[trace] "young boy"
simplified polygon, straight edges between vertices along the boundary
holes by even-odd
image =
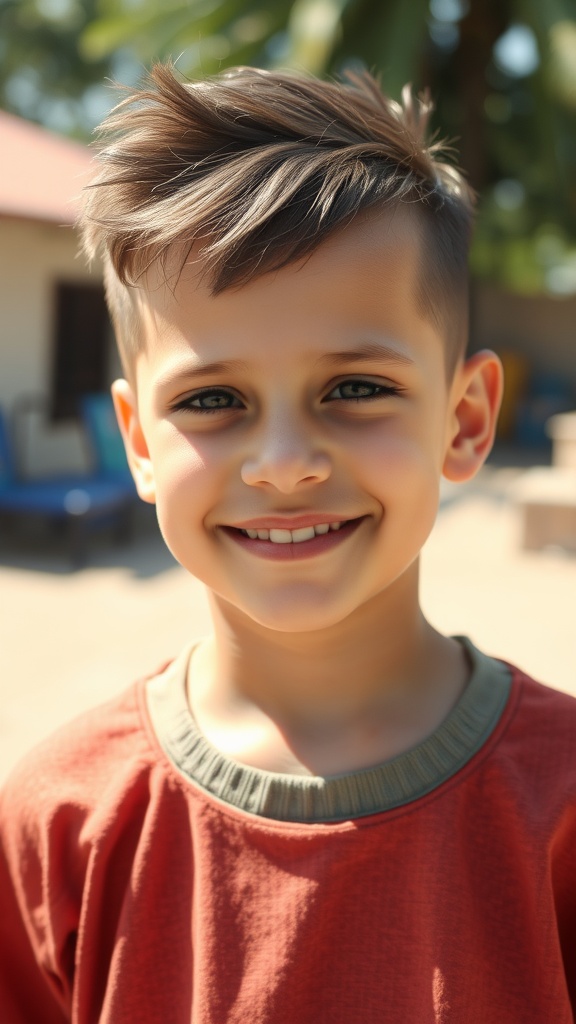
[[[425,140],[427,108],[387,101],[368,75],[341,85],[241,68],[205,83],[181,84],[167,66],[158,66],[146,88],[123,102],[109,120],[101,172],[89,194],[83,222],[87,250],[104,256],[107,291],[127,378],[113,385],[117,412],[140,497],[156,504],[162,533],[176,558],[209,589],[213,635],[193,642],[166,669],[65,729],[26,759],[5,788],[2,805],[0,1024],[334,1024],[569,1024],[576,999],[575,792],[576,702],[476,650],[468,640],[442,637],[423,619],[418,600],[418,558],[436,516],[440,478],[465,482],[480,468],[491,446],[501,391],[499,360],[487,350],[466,359],[466,253],[473,205],[464,181]]]

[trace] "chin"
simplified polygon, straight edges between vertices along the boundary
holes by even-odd
[[[311,633],[321,631],[337,625],[343,620],[339,618],[303,616],[296,613],[292,616],[287,615],[274,617],[268,615],[256,616],[251,614],[250,618],[260,626],[268,630],[280,633],[292,634],[303,633]]]
[[[263,628],[282,633],[311,633],[336,627],[355,612],[355,608],[348,600],[340,605],[327,595],[315,596],[308,595],[308,599],[290,600],[284,599],[270,600],[264,605],[257,606],[234,602],[242,613]]]

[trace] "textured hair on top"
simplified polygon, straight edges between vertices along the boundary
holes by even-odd
[[[99,172],[88,188],[80,224],[86,254],[103,256],[107,297],[124,366],[128,371],[143,343],[133,290],[152,263],[167,267],[169,253],[180,252],[184,263],[193,244],[201,242],[200,258],[214,295],[308,256],[333,232],[369,207],[411,205],[420,242],[419,308],[446,336],[448,369],[452,369],[465,343],[467,320],[467,258],[473,215],[473,193],[457,170],[443,159],[441,143],[426,141],[431,104],[425,96],[415,102],[408,87],[400,104],[386,97],[371,74],[348,73],[342,82],[324,81],[297,74],[238,68],[203,81],[181,82],[170,64],[157,64],[142,87],[122,100],[100,128]]]

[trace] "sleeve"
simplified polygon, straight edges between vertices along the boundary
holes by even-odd
[[[558,936],[562,952],[567,987],[569,992],[575,1021],[576,1019],[576,887],[574,875],[574,853],[576,849],[576,811],[571,806],[565,813],[557,829],[552,847],[551,866],[551,876],[556,906]]]
[[[74,916],[71,901],[58,875],[58,845],[62,843],[62,813],[52,809],[45,793],[30,772],[22,771],[13,778],[0,795],[0,1022],[12,1024],[63,1024],[70,1021],[75,939]]]

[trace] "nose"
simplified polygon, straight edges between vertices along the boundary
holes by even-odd
[[[331,472],[331,460],[307,424],[297,423],[295,415],[288,415],[276,416],[273,423],[268,423],[256,440],[254,446],[243,462],[241,473],[243,482],[251,486],[267,487],[288,494],[307,485],[322,482],[328,478]]]

